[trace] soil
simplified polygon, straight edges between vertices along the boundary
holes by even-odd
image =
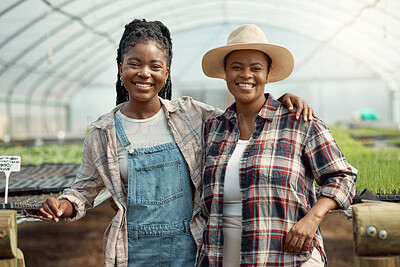
[[[58,223],[50,222],[28,222],[18,225],[18,246],[24,254],[25,260],[26,267],[68,267],[72,266],[77,267],[94,267],[103,266],[103,257],[102,240],[103,234],[114,214],[107,200],[106,202],[92,210],[80,221],[69,223],[62,221]],[[321,224],[321,230],[324,238],[325,248],[328,258],[328,267],[349,267],[353,266],[353,244],[352,223],[348,221],[345,215],[341,213],[331,213],[326,216]]]

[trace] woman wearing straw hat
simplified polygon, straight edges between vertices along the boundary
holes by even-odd
[[[256,25],[243,25],[232,32],[228,39],[227,45],[210,50],[204,55],[202,64],[204,73],[209,77],[225,79],[228,89],[235,99],[235,103],[226,109],[222,115],[208,120],[205,125],[205,139],[206,159],[203,176],[202,212],[207,221],[203,236],[203,244],[199,253],[198,266],[262,266],[266,265],[281,266],[322,266],[327,263],[319,225],[326,213],[332,209],[349,207],[355,192],[356,170],[347,162],[324,123],[316,117],[308,123],[298,119],[269,94],[264,94],[264,84],[281,80],[291,75],[294,65],[294,60],[290,51],[285,47],[269,43],[261,30]],[[314,182],[321,186],[318,198],[315,192]]]

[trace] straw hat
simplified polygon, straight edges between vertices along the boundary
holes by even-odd
[[[274,44],[268,42],[266,37],[262,30],[255,25],[249,24],[245,24],[234,30],[229,36],[226,45],[209,50],[203,57],[202,62],[202,68],[205,75],[209,77],[225,79],[224,59],[226,55],[235,50],[243,50],[248,49],[261,51],[269,55],[272,61],[267,81],[270,83],[282,80],[290,75],[294,67],[294,59],[292,53],[286,48],[282,46]]]

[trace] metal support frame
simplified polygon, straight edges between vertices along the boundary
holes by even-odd
[[[369,53],[370,47],[375,46],[375,35],[371,32],[379,33],[382,24],[376,20],[367,20],[363,13],[372,10],[382,13],[398,23],[400,18],[393,10],[386,9],[381,0],[355,0],[351,3],[355,10],[331,1],[318,1],[306,0],[301,2],[289,0],[262,2],[255,0],[248,0],[245,5],[240,0],[214,1],[210,0],[189,2],[184,0],[152,2],[143,0],[135,3],[118,1],[118,8],[109,13],[105,12],[112,2],[106,0],[92,5],[76,14],[66,11],[70,5],[76,4],[76,0],[68,0],[59,4],[54,1],[43,1],[53,12],[57,12],[67,19],[54,26],[50,33],[53,36],[62,36],[67,40],[54,47],[55,51],[67,50],[71,45],[85,37],[85,32],[97,36],[90,41],[86,41],[60,58],[50,68],[43,65],[46,61],[46,56],[39,57],[17,77],[11,82],[6,95],[6,109],[10,118],[9,134],[13,134],[12,115],[12,104],[19,102],[16,98],[18,87],[32,72],[41,74],[33,83],[25,98],[27,109],[26,114],[30,117],[29,111],[34,104],[31,99],[39,89],[45,87],[42,97],[42,106],[52,105],[51,97],[63,93],[68,97],[57,103],[60,108],[69,106],[74,97],[86,84],[90,84],[95,76],[112,64],[106,53],[111,44],[115,50],[117,35],[121,28],[121,17],[127,16],[131,18],[137,16],[160,20],[167,24],[173,33],[188,31],[194,28],[215,24],[251,22],[263,25],[276,26],[296,32],[321,42],[319,49],[326,45],[333,46],[361,62],[384,80],[397,71],[399,62],[396,56],[392,59],[387,51],[393,50],[400,42],[400,35],[394,31],[388,38],[396,43],[384,42],[380,50],[374,49],[374,53]],[[21,68],[25,56],[47,40],[46,33],[26,45],[18,54],[8,61],[3,60],[0,77],[6,73],[9,68]],[[0,48],[7,46],[15,39],[26,32],[33,26],[47,18],[49,12],[44,12],[31,20],[11,34],[0,43]],[[399,123],[399,83],[388,82],[388,86],[392,101],[392,120]],[[81,64],[76,56],[83,47],[96,51],[105,51],[103,55],[99,52],[88,60],[88,64]],[[0,16],[13,11],[28,1],[20,1],[0,11]],[[72,23],[79,23],[82,30],[71,34],[66,31]],[[102,10],[103,13],[90,23],[86,22],[84,18]],[[323,31],[315,25],[315,14],[324,26]],[[365,49],[357,46],[357,41],[353,37],[362,38]],[[32,129],[31,121],[27,119],[26,129]],[[287,23],[288,16],[299,23]],[[265,10],[277,10],[280,12],[270,12],[266,17]],[[316,51],[311,51],[310,58],[314,55]],[[340,22],[340,16],[347,19]],[[362,29],[362,23],[367,25]],[[65,128],[70,129],[71,125]]]

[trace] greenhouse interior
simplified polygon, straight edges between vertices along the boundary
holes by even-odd
[[[173,87],[172,99],[187,95],[212,105],[224,108],[232,103],[223,81],[206,77],[201,71],[201,58],[210,48],[224,45],[230,32],[240,24],[256,24],[265,32],[269,42],[282,44],[291,50],[295,59],[295,67],[291,76],[286,80],[268,85],[266,89],[276,98],[285,92],[291,92],[304,98],[315,110],[318,117],[328,124],[355,121],[364,113],[384,124],[400,124],[399,94],[400,82],[400,52],[399,2],[394,0],[316,1],[246,1],[246,5],[238,1],[30,1],[5,1],[1,3],[0,113],[0,138],[4,140],[46,138],[84,137],[91,122],[115,107],[116,49],[125,24],[136,18],[162,21],[171,31],[173,42],[173,60],[171,72]]]
[[[11,159],[22,164],[11,175],[9,182],[0,175],[1,200],[7,202],[8,189],[10,200],[39,204],[50,194],[56,196],[73,183],[81,162],[84,139],[99,117],[111,111],[116,105],[116,84],[121,82],[118,78],[117,50],[125,25],[134,19],[159,20],[171,31],[173,56],[170,71],[172,82],[172,100],[186,96],[224,110],[234,102],[224,80],[206,77],[202,69],[202,57],[209,49],[226,45],[228,35],[242,24],[255,24],[264,32],[269,42],[287,47],[293,54],[295,63],[293,71],[289,77],[281,81],[266,84],[265,91],[276,99],[287,92],[301,97],[314,109],[316,116],[327,125],[349,163],[358,170],[356,191],[359,201],[369,193],[368,201],[381,201],[400,202],[400,0],[248,0],[244,1],[232,0],[133,0],[92,0],[88,1],[66,0],[1,0],[0,8],[0,162]],[[47,238],[52,239],[58,230],[46,222],[34,227],[28,223],[43,220],[27,213],[20,216],[18,223],[25,222],[19,228],[19,246],[24,253],[27,266],[99,266],[103,265],[101,237],[92,231],[103,232],[110,220],[106,219],[107,224],[89,230],[84,222],[75,227],[95,236],[98,243],[71,247],[69,252],[59,248],[59,261],[36,257],[42,253],[41,249],[50,249],[52,244],[36,246],[34,232],[49,231]],[[352,224],[342,215],[333,215],[321,228],[326,231],[327,253],[332,259],[330,266],[350,267],[357,256],[353,256]],[[105,207],[93,209],[94,214],[106,214],[111,218],[114,214],[105,200],[111,196],[104,192],[94,205]],[[99,257],[88,262],[80,251],[86,249]],[[89,223],[99,222],[89,216]],[[335,233],[330,230],[340,225]]]

